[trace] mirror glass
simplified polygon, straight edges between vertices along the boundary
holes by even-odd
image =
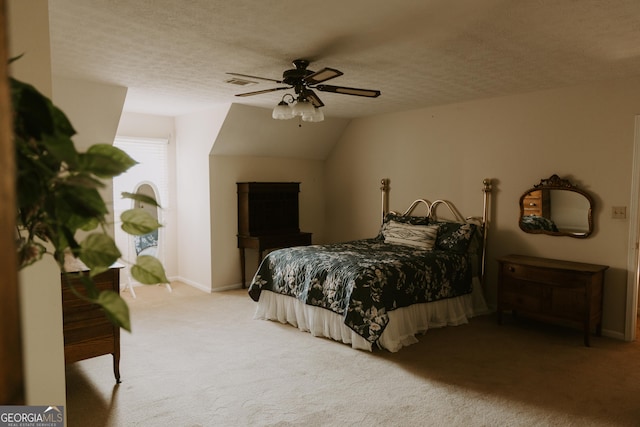
[[[134,235],[134,242],[135,250],[137,256],[144,255],[149,255],[158,258],[158,229],[156,229],[151,232],[143,235]],[[158,207],[153,204],[140,201],[134,201],[134,207],[142,209],[151,215],[152,218],[159,220],[158,213]],[[143,183],[137,189],[136,194],[147,196],[152,198],[157,201],[159,199],[153,187],[149,184]]]
[[[577,188],[568,181],[553,174],[550,178],[541,180],[540,184],[536,185],[532,188],[527,190],[520,198],[520,212],[519,225],[522,230],[529,233],[576,237],[582,238],[590,235],[593,231],[593,223],[592,219],[593,201],[592,197],[586,192]]]

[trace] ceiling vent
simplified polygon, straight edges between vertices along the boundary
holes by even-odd
[[[247,86],[255,84],[257,84],[257,82],[234,77],[225,81],[226,83],[239,86]]]

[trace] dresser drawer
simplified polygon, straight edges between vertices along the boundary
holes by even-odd
[[[63,320],[64,324],[85,320],[99,319],[103,319],[108,323],[106,319],[105,314],[101,307],[88,301],[75,293],[69,286],[73,286],[76,292],[83,296],[87,295],[83,284],[81,280],[81,275],[86,273],[70,273],[62,277],[63,283],[62,293],[63,307]],[[108,271],[99,275],[94,278],[95,285],[98,292],[106,290],[117,291],[114,287],[114,283],[118,283],[117,279],[113,274],[120,274],[116,271]]]
[[[501,322],[502,310],[512,310],[537,319],[567,324],[577,325],[583,328],[585,345],[589,346],[589,334],[593,327],[599,335],[601,331],[603,283],[606,266],[515,255],[510,255],[497,259],[500,264],[498,282],[498,321]]]
[[[550,289],[550,296],[549,311],[555,316],[566,319],[584,319],[589,307],[588,306],[587,294],[585,288],[574,288],[576,289],[554,287]]]
[[[541,297],[514,292],[508,292],[505,290],[501,295],[502,306],[512,309],[525,311],[540,312],[542,309],[542,301]]]
[[[586,283],[590,280],[590,276],[584,276],[574,271],[559,270],[512,263],[504,263],[502,269],[502,273],[505,279],[514,279],[522,281],[533,281],[540,284],[546,284],[564,287],[584,287]]]
[[[114,333],[114,326],[103,314],[102,318],[84,319],[82,321],[72,322],[68,322],[64,324],[63,329],[65,345],[69,345],[84,341],[107,337],[113,337]]]
[[[120,330],[109,321],[104,311],[99,305],[91,303],[84,298],[87,294],[82,279],[87,272],[64,273],[61,278],[62,287],[63,328],[65,363],[71,363],[93,357],[109,354],[113,355],[114,361],[114,374],[116,381],[120,381],[119,365],[120,353]],[[107,290],[119,293],[119,268],[112,268],[96,276],[92,279],[98,292]],[[72,285],[74,290],[69,289]]]
[[[549,218],[550,211],[549,194],[548,190],[536,190],[529,193],[523,197],[521,204],[524,216],[533,215]]]
[[[542,216],[542,201],[541,197],[528,196],[523,199],[523,205],[524,215],[535,215]]]

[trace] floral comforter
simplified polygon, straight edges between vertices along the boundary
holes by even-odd
[[[253,300],[258,301],[261,292],[266,290],[294,297],[307,304],[324,308],[343,316],[346,325],[367,340],[373,343],[380,337],[388,322],[388,312],[401,307],[464,295],[472,292],[472,269],[469,255],[439,250],[426,251],[407,246],[390,244],[378,239],[365,239],[345,243],[296,247],[277,250],[268,254],[259,267],[249,288],[249,294]]]

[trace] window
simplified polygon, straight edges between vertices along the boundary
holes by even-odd
[[[131,237],[120,229],[120,216],[123,211],[136,207],[133,200],[127,198],[123,199],[121,195],[123,192],[136,193],[141,185],[146,184],[154,189],[156,199],[162,208],[158,211],[158,221],[163,224],[163,214],[169,207],[168,182],[168,139],[119,137],[115,138],[114,146],[124,151],[138,163],[123,174],[113,179],[113,190],[115,229],[115,240],[122,253],[124,259],[130,262],[135,261],[135,252]],[[162,249],[163,231],[161,227],[159,238],[159,250],[158,257],[163,261]]]

